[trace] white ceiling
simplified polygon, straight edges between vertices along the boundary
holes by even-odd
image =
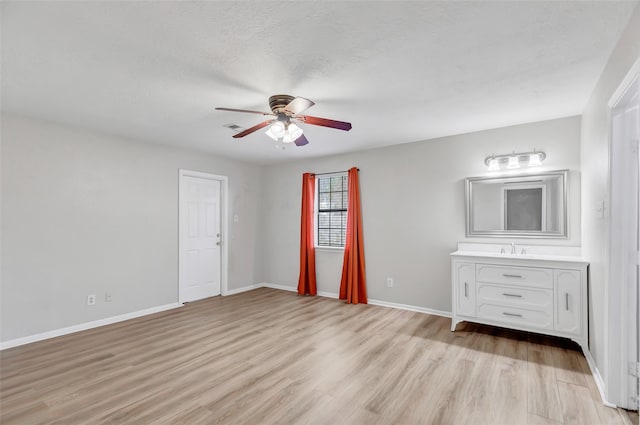
[[[258,2],[2,2],[2,110],[135,139],[190,148],[264,164],[415,141],[491,128],[580,114],[637,1],[566,2]],[[305,97],[317,102],[308,114],[351,122],[354,128],[348,132],[307,125],[303,127],[310,145],[277,150],[262,130],[237,141],[223,124],[233,123],[248,128],[264,119],[258,115],[213,111],[217,106],[268,111],[268,96],[279,93]]]

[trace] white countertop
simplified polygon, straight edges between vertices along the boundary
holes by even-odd
[[[587,263],[587,261],[584,257],[578,256],[569,256],[537,254],[502,254],[498,252],[468,251],[463,251],[458,250],[450,254],[452,256],[480,257],[489,258],[511,260],[530,260],[551,261],[572,262]]]
[[[491,244],[469,243],[458,243],[458,250],[449,255],[454,256],[480,257],[496,259],[513,260],[527,260],[550,261],[568,262],[589,263],[581,254],[581,248],[572,246],[550,246],[534,245],[516,244],[515,248],[516,254],[510,254],[512,249],[511,244]]]

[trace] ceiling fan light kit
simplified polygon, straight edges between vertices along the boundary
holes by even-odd
[[[286,144],[292,143],[300,137],[303,133],[302,129],[293,123],[284,124],[279,121],[277,121],[269,127],[269,128],[266,132],[267,135],[275,141],[280,141]]]
[[[295,97],[288,95],[274,95],[269,98],[269,104],[271,112],[265,112],[239,109],[218,107],[216,110],[257,114],[275,117],[260,123],[233,136],[235,138],[240,138],[252,133],[262,128],[269,126],[266,132],[267,136],[279,143],[287,144],[293,143],[300,147],[309,143],[304,135],[302,129],[294,121],[312,125],[321,126],[348,131],[352,128],[351,124],[347,122],[333,120],[303,115],[299,114],[316,104],[312,100],[300,97]]]

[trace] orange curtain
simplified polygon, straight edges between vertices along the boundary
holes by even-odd
[[[303,173],[302,194],[301,225],[300,260],[300,272],[298,286],[298,293],[301,295],[317,295],[316,283],[314,230],[314,207],[315,185],[315,178],[314,174],[308,173]]]
[[[347,227],[342,274],[339,296],[340,299],[346,299],[347,303],[367,303],[364,246],[362,224],[361,206],[359,188],[358,169],[355,166],[348,171],[348,196]]]

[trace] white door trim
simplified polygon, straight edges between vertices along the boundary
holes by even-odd
[[[178,280],[178,302],[183,303],[184,296],[181,293],[181,286],[182,266],[181,261],[182,243],[181,208],[183,197],[182,189],[183,185],[183,181],[185,177],[195,177],[204,179],[220,181],[221,187],[221,241],[221,295],[227,295],[228,291],[228,177],[226,176],[184,169],[179,169],[179,177],[178,188],[179,192],[178,205]]]
[[[608,108],[612,109],[620,102],[622,98],[626,93],[629,88],[640,74],[640,58],[635,62],[614,93],[611,97],[608,103]],[[611,128],[609,125],[609,129]]]
[[[608,142],[607,203],[609,213],[605,221],[605,241],[606,239],[604,265],[605,269],[604,296],[604,318],[605,322],[604,345],[604,390],[607,402],[615,406],[628,407],[627,374],[627,364],[632,351],[626,336],[629,330],[629,324],[636,320],[635,312],[629,311],[627,300],[627,289],[613,283],[611,277],[611,270],[612,218],[610,213],[612,198],[612,169],[618,165],[612,161],[613,143],[613,111],[620,103],[627,92],[640,77],[640,59],[637,59],[608,102]]]

